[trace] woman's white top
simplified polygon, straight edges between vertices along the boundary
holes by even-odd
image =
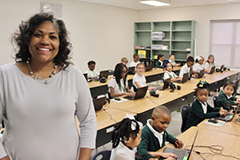
[[[112,149],[111,154],[110,160],[135,160],[135,155],[136,151],[135,147],[133,150],[131,150],[127,147],[121,142],[120,142],[118,146],[116,148]]]
[[[190,67],[187,66],[187,62],[185,65],[184,64],[180,71],[179,77],[181,77],[182,79],[183,75],[183,74],[188,73],[190,74]]]
[[[164,79],[165,80],[169,78],[173,79],[177,78],[177,75],[173,72],[165,71],[164,76],[163,80]]]
[[[141,86],[142,87],[143,87],[147,86],[146,81],[146,79],[144,75],[140,76],[136,73],[133,78],[133,85],[137,88],[138,88],[135,82],[139,82]]]
[[[18,68],[16,64],[7,64],[0,67],[0,120],[1,122],[4,118],[5,128],[0,146],[0,157],[9,156],[11,160],[76,160],[79,148],[95,148],[95,139],[97,130],[96,123],[96,117],[88,85],[80,70],[76,67],[70,64],[65,70],[62,70],[57,74],[51,78],[43,80],[36,80],[26,75]],[[79,136],[75,118],[75,111],[80,123],[81,135]]]
[[[196,63],[193,65],[193,69],[194,71],[199,73],[200,71],[204,69],[204,66],[199,64],[200,63]]]
[[[177,64],[176,63],[175,60],[173,60],[169,59],[169,62],[173,65]]]
[[[88,78],[97,77],[99,76],[99,73],[95,70],[91,71],[90,69],[86,70],[85,74],[86,72],[88,77]]]
[[[114,88],[114,91],[116,94],[123,93],[127,92],[125,88],[124,87],[123,79],[120,79],[120,84],[121,90],[119,87],[116,81],[115,77],[111,78],[113,79],[110,79],[108,84],[109,90],[109,94],[110,92],[110,87]],[[126,79],[126,88],[128,86],[128,82]]]
[[[214,66],[216,65],[213,63],[205,62],[204,68],[206,69],[210,69]]]

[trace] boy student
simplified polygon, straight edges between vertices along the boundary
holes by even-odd
[[[177,158],[176,154],[170,153],[165,153],[157,152],[157,149],[158,150],[164,146],[165,146],[165,142],[167,141],[173,144],[177,147],[179,148],[183,146],[183,143],[179,140],[174,137],[167,132],[166,129],[171,121],[171,114],[167,107],[163,106],[158,106],[153,110],[152,114],[151,119],[147,120],[147,122],[146,126],[142,129],[142,133],[141,137],[142,139],[140,143],[137,148],[138,155],[144,160],[154,160],[154,158],[160,157],[172,159],[170,158]]]
[[[97,79],[99,75],[99,73],[95,70],[96,62],[94,61],[89,61],[88,64],[88,68],[86,72],[84,72],[88,74],[88,76],[87,74],[88,78],[93,79]]]
[[[161,54],[159,54],[158,57],[158,61],[156,63],[156,68],[164,68],[164,62],[165,56]]]
[[[133,60],[130,64],[130,67],[136,67],[137,64],[140,63],[139,59],[140,59],[138,55],[136,54],[133,55]]]
[[[194,64],[194,58],[190,56],[187,58],[187,63],[181,68],[180,72],[179,77],[183,78],[183,74],[187,73],[190,74],[190,69],[190,67],[191,69]],[[198,75],[194,74],[193,73],[192,77],[196,77]],[[188,76],[190,77],[191,75]]]
[[[125,65],[127,65],[128,61],[129,60],[125,57],[124,56],[121,60],[121,63]]]
[[[175,55],[173,54],[172,53],[169,57],[169,62],[175,67],[180,66],[180,64],[177,64],[175,61]]]

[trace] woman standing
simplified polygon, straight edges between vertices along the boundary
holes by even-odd
[[[4,120],[6,126],[4,132],[2,139],[2,145],[0,149],[0,159],[27,160],[51,160],[55,159],[60,160],[76,160],[79,153],[79,160],[89,160],[92,150],[95,146],[96,128],[96,118],[88,86],[82,74],[77,67],[70,64],[68,55],[71,51],[71,45],[68,41],[67,31],[64,22],[56,19],[52,15],[45,13],[37,14],[32,17],[26,22],[21,24],[19,28],[20,32],[15,34],[13,38],[19,48],[15,56],[16,63],[12,64],[7,64],[0,67],[0,120]],[[75,111],[80,123],[81,135],[78,134],[74,115]]]

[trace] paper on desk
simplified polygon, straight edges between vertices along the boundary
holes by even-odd
[[[122,99],[121,97],[121,100],[116,100],[114,99],[112,100],[119,103],[129,101],[126,99]]]
[[[218,120],[218,122],[216,123],[214,123],[206,121],[204,123],[216,126],[220,127],[221,126],[226,123],[226,122]]]

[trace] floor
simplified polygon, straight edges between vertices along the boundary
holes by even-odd
[[[172,120],[167,129],[168,133],[169,133],[174,136],[176,137],[180,135],[181,134],[180,130],[182,121],[181,119],[181,115],[179,111],[175,111],[173,112],[172,113]],[[110,150],[112,149],[112,145],[110,141],[109,143],[106,144],[100,147],[99,147],[92,152],[92,155],[96,154],[96,153],[101,151],[104,150]],[[212,97],[213,96],[218,94],[218,92],[211,92],[210,94],[211,96],[209,97],[207,102],[211,105],[209,106],[213,106],[213,102]]]

